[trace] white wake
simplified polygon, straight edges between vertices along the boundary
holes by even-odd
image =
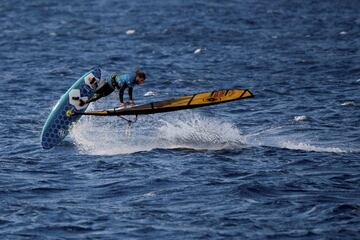
[[[159,117],[142,117],[134,124],[130,128],[126,122],[116,117],[84,117],[70,130],[70,136],[82,153],[98,155],[107,155],[126,154],[143,151],[148,151],[158,148],[162,149],[185,148],[200,150],[218,150],[226,148],[235,148],[243,146],[243,138],[240,130],[231,123],[218,120],[219,119],[205,117],[200,115],[186,112],[174,113]]]
[[[96,155],[110,155],[127,154],[155,149],[166,149],[183,148],[199,150],[208,150],[237,149],[261,146],[295,150],[322,152],[341,153],[352,152],[352,149],[313,142],[306,137],[287,133],[292,129],[279,127],[261,130],[244,134],[234,123],[223,121],[217,118],[205,116],[188,111],[182,111],[175,113],[142,117],[133,125],[130,128],[127,123],[117,117],[95,117],[85,116],[70,130],[70,136],[80,151],[85,154]]]

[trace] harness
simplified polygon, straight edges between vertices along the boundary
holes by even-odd
[[[114,76],[111,76],[111,81],[112,87],[118,89],[119,91],[120,87],[116,80],[116,75],[112,75]]]

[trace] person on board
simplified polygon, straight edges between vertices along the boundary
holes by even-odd
[[[137,72],[126,72],[112,75],[110,78],[100,81],[99,85],[96,87],[95,94],[90,98],[86,101],[80,99],[79,105],[82,106],[91,102],[96,101],[101,98],[107,96],[117,89],[119,90],[120,107],[126,107],[126,103],[124,103],[124,97],[123,99],[125,89],[128,89],[129,100],[128,103],[131,104],[135,104],[133,97],[133,89],[136,85],[140,85],[145,81],[146,77],[145,73],[140,70],[135,71]]]

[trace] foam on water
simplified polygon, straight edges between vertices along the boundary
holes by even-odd
[[[146,92],[143,96],[154,96],[158,94],[154,91],[150,91]]]
[[[311,144],[305,143],[297,143],[289,140],[285,140],[287,141],[279,142],[279,147],[286,148],[286,149],[299,150],[309,151],[318,152],[326,152],[339,153],[343,153],[351,151],[352,150],[348,150],[337,147],[326,147],[316,146]]]
[[[356,103],[353,101],[348,101],[341,103],[341,106],[356,106]]]
[[[134,125],[130,128],[123,120],[116,118],[83,117],[70,131],[70,136],[81,151],[86,154],[103,155],[108,155],[125,154],[144,151],[148,151],[157,148],[167,149],[180,148],[187,148],[201,150],[218,150],[228,148],[238,147],[242,145],[243,138],[239,130],[233,124],[213,118],[209,118],[196,114],[192,114],[188,112],[183,112],[157,118],[147,117],[142,118]]]
[[[323,152],[338,153],[355,152],[355,150],[348,148],[344,148],[336,146],[330,146],[329,144],[317,142],[315,145],[315,140],[310,139],[304,135],[297,133],[290,134],[286,132],[290,131],[288,126],[286,127],[275,127],[258,131],[254,133],[247,135],[245,139],[245,143],[252,146],[262,146],[280,148],[285,149],[306,151],[311,152]]]
[[[128,29],[126,32],[127,35],[131,35],[135,34],[136,30],[132,29]]]
[[[300,135],[283,133],[289,131],[288,127],[279,127],[262,130],[253,133],[243,134],[232,122],[226,122],[216,118],[208,117],[197,114],[188,111],[186,112],[176,113],[154,117],[140,117],[139,121],[134,125],[130,127],[121,119],[114,117],[83,117],[74,127],[70,132],[70,136],[82,153],[93,155],[108,155],[127,154],[144,151],[149,151],[156,148],[163,149],[185,148],[199,150],[207,150],[238,149],[248,147],[255,147],[262,146],[305,151],[342,153],[347,152],[352,152],[352,150],[320,143],[313,144],[312,140]]]
[[[203,48],[197,48],[194,52],[194,54],[198,54],[203,52],[207,49]]]
[[[307,117],[304,115],[298,115],[300,116],[295,116],[294,119],[296,121],[303,121],[307,120]]]

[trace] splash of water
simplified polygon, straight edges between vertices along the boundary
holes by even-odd
[[[266,129],[244,135],[232,122],[225,122],[216,118],[207,117],[188,111],[179,113],[175,113],[153,117],[148,116],[140,119],[136,124],[130,127],[125,122],[118,118],[83,117],[70,131],[70,136],[82,153],[93,155],[110,155],[127,154],[155,149],[164,149],[185,148],[199,150],[239,149],[239,148],[263,146],[295,150],[322,152],[330,152],[337,153],[352,152],[352,150],[334,146],[329,146],[322,144],[312,144],[307,137],[294,133],[286,127],[278,127]]]
[[[84,117],[70,130],[70,136],[74,141],[77,146],[83,153],[97,155],[106,155],[127,154],[136,152],[147,151],[158,148],[166,149],[179,148],[187,148],[199,150],[218,150],[226,148],[238,147],[242,145],[243,138],[239,130],[232,124],[227,122],[223,122],[214,118],[209,118],[196,114],[187,112],[168,116],[162,116],[160,119],[148,117],[142,119],[129,129],[128,125],[118,118],[106,118]]]
[[[166,140],[168,147],[174,147],[172,148],[180,147],[196,149],[207,149],[216,150],[242,146],[244,142],[244,138],[239,129],[230,122],[224,122],[218,119],[205,117],[197,114],[188,114],[186,115],[181,115],[174,121],[162,120],[163,125],[159,128],[159,132]]]

